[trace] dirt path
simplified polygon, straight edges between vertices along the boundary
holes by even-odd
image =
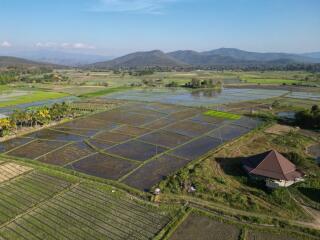
[[[310,223],[302,222],[305,224],[311,225],[310,226],[315,228],[320,229],[320,211],[304,205],[300,204],[303,209],[314,219],[314,221]]]

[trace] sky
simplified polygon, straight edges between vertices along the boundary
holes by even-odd
[[[320,0],[314,0],[0,0],[0,48],[15,51],[21,50],[48,49],[117,56],[131,52],[158,49],[166,52],[170,51],[190,49],[200,51],[210,50],[222,47],[231,47],[250,51],[269,52],[287,52],[298,53],[320,51]]]

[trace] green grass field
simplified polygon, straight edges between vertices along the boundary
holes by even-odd
[[[204,115],[214,117],[227,119],[234,120],[240,119],[242,117],[239,115],[226,112],[223,112],[214,110],[210,110],[206,112],[205,111]]]
[[[0,102],[0,107],[5,107],[12,106],[20,104],[28,103],[46,100],[55,99],[64,97],[69,96],[68,94],[64,93],[56,92],[36,91],[30,91],[30,94],[25,95],[16,97],[15,98],[8,101],[4,101]]]
[[[242,77],[244,78],[240,78],[247,83],[262,84],[289,84],[287,85],[300,83],[303,81],[287,79],[273,78],[250,78]]]

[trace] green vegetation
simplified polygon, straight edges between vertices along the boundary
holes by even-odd
[[[302,82],[298,80],[286,79],[275,79],[269,78],[271,79],[265,78],[247,78],[245,77],[241,79],[241,80],[246,83],[263,84],[287,84],[289,85],[301,83]]]
[[[213,110],[210,110],[206,112],[205,111],[204,115],[208,116],[221,118],[233,120],[236,120],[241,118],[241,116],[236,114],[225,112]]]
[[[37,91],[30,91],[28,94],[20,96],[18,96],[11,100],[7,101],[0,102],[0,107],[5,107],[28,103],[46,100],[55,99],[64,97],[68,96],[68,94],[57,92]]]
[[[65,103],[59,104],[56,103],[49,107],[44,106],[44,107],[28,109],[26,110],[17,110],[12,113],[9,118],[0,119],[0,137],[7,135],[13,134],[17,129],[17,127],[31,127],[39,125],[43,125],[47,124],[52,121],[59,121],[64,118],[69,117],[74,117],[74,113],[71,109],[69,105]]]
[[[222,86],[222,84],[220,80],[210,79],[206,79],[202,80],[198,78],[192,78],[192,80],[184,85],[184,87],[196,89],[199,88],[213,88],[220,89]]]
[[[305,128],[309,128],[320,129],[320,109],[318,105],[313,105],[310,110],[304,110],[299,112],[295,114],[296,122],[297,124]]]
[[[80,97],[88,98],[91,97],[96,97],[106,95],[112,93],[118,92],[125,91],[130,89],[130,87],[128,87],[124,86],[124,87],[106,88],[108,89],[101,90],[94,92],[92,92],[80,95]]]

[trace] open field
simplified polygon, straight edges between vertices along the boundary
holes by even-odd
[[[50,173],[35,169],[35,170],[0,184],[1,195],[0,198],[0,235],[1,239],[15,240],[20,239],[125,239],[129,237],[136,239],[152,239],[171,219],[172,210],[161,209],[140,201],[133,200],[129,195],[106,186],[94,186],[88,183],[80,183],[78,178],[71,178],[64,174]],[[6,168],[5,174],[11,174],[18,169],[24,168],[14,163],[7,163],[11,166]]]
[[[237,239],[246,240],[294,240],[315,239],[296,232],[294,233],[289,230],[277,228],[264,228],[228,220],[222,217],[213,215],[209,213],[196,209],[192,209],[174,231],[169,234],[165,239],[176,240],[227,240],[239,240]]]
[[[1,93],[1,97],[6,99],[8,98],[11,100],[6,100],[0,101],[0,107],[5,107],[22,104],[35,102],[40,101],[55,99],[62,98],[68,96],[67,94],[56,92],[35,91],[34,91],[30,91],[32,92],[24,92],[23,94],[13,93],[9,93],[12,95],[8,96],[4,96],[3,97],[3,93]],[[4,95],[6,95],[6,93],[4,93]]]
[[[292,131],[290,127],[269,126],[267,131],[262,120],[240,115],[254,111],[271,113],[275,115],[279,112],[300,110],[318,103],[319,97],[317,88],[301,88],[301,92],[291,92],[287,87],[292,84],[319,84],[315,81],[305,81],[309,74],[304,72],[238,72],[232,71],[156,72],[151,75],[136,76],[126,73],[62,70],[69,78],[68,82],[58,83],[35,83],[29,84],[17,83],[17,92],[10,97],[11,103],[29,101],[27,95],[41,105],[49,103],[48,99],[41,100],[45,93],[56,100],[53,96],[78,96],[70,106],[84,113],[81,117],[0,143],[0,168],[0,240],[52,239],[177,239],[298,240],[316,239],[319,234],[316,230],[304,230],[307,237],[293,236],[290,231],[300,231],[297,226],[319,227],[304,208],[320,209],[319,196],[319,172],[314,160],[309,157],[318,155],[319,138],[304,130]],[[300,157],[295,164],[307,173],[307,180],[289,188],[270,191],[260,184],[252,184],[242,170],[240,163],[242,158],[274,148],[282,153],[297,153]],[[213,79],[238,87],[225,88],[221,91],[209,89],[192,90],[184,88],[164,88],[165,84],[175,80],[180,86],[193,79]],[[143,85],[145,80],[157,81],[157,88]],[[193,210],[184,220],[179,218],[186,213],[181,209]],[[11,86],[0,86],[0,91],[12,91]],[[162,193],[156,196],[151,194],[158,186]],[[33,97],[25,94],[32,90],[40,95]],[[195,211],[197,207],[208,214],[202,215]],[[210,215],[216,207],[218,218]],[[154,200],[159,206],[149,203],[146,199]],[[275,100],[280,102],[280,106],[272,106]],[[221,221],[230,218],[234,222]],[[0,114],[2,101],[0,96]],[[165,235],[170,229],[170,236]]]
[[[295,195],[291,195],[290,191],[303,186],[309,193],[310,200],[314,202],[319,191],[319,177],[318,168],[314,160],[310,158],[306,150],[308,146],[315,144],[315,141],[298,133],[290,132],[282,135],[266,134],[263,129],[254,131],[231,143],[226,145],[204,160],[181,170],[172,176],[161,182],[159,186],[165,193],[172,194],[179,196],[193,197],[196,202],[199,199],[219,204],[233,208],[251,212],[263,213],[269,215],[282,217],[290,219],[306,219],[310,222],[310,218],[292,196],[300,196],[299,192]],[[270,150],[275,149],[282,153],[296,152],[303,160],[299,162],[295,162],[299,168],[306,172],[310,176],[305,183],[300,183],[288,189],[281,189],[271,192],[266,189],[263,183],[259,183],[255,184],[249,181],[241,166],[241,161],[246,157],[250,156]],[[196,190],[193,194],[189,192],[190,186],[194,186]],[[209,136],[213,136],[216,134],[214,130]],[[187,154],[191,157],[191,152]]]
[[[24,135],[23,138],[13,139],[3,143],[1,151],[9,156],[36,160],[41,162],[60,166],[94,176],[123,182],[133,187],[147,191],[166,176],[171,174],[190,162],[199,158],[228,141],[237,138],[255,128],[259,125],[259,121],[247,118],[238,118],[233,120],[204,115],[205,110],[181,106],[156,103],[143,104],[139,103],[129,103],[107,111],[98,113],[59,125]],[[160,122],[158,121],[165,120],[160,128],[149,127]],[[169,161],[177,161],[165,166]],[[149,180],[144,176],[150,176]]]

